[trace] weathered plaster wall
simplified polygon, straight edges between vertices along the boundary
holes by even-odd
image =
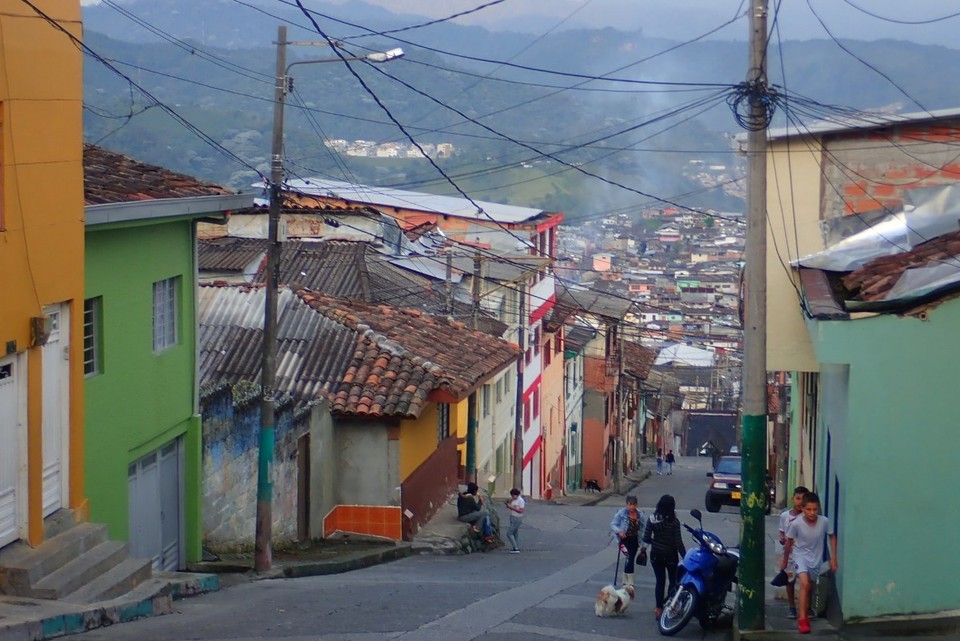
[[[228,551],[252,548],[254,541],[257,494],[258,445],[260,422],[260,405],[255,401],[234,407],[231,388],[226,387],[202,399],[203,430],[203,537],[205,546],[215,551]],[[278,412],[276,424],[272,514],[274,545],[296,542],[298,533],[298,484],[297,440],[308,430],[309,414],[296,418],[291,411]]]
[[[841,565],[840,588],[845,619],[894,614],[929,613],[960,608],[960,586],[955,579],[955,564],[944,561],[946,538],[960,529],[960,512],[948,498],[960,482],[960,467],[955,459],[960,448],[960,432],[956,428],[955,366],[960,360],[960,343],[956,339],[956,329],[960,324],[960,301],[952,300],[929,312],[927,319],[886,315],[852,321],[818,322],[811,327],[820,362],[849,366],[849,390],[845,422],[835,417],[844,413],[843,405],[825,398],[824,408],[832,408],[824,418],[818,445],[823,462],[817,469],[818,483],[830,486],[831,500],[836,500],[835,480],[840,484],[838,519]],[[826,430],[830,431],[831,457],[825,458]],[[835,385],[837,376],[821,381],[822,389]],[[829,479],[825,466],[830,461]]]

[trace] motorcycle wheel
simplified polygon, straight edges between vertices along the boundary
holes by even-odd
[[[691,619],[696,611],[699,595],[691,586],[680,586],[676,595],[668,601],[658,621],[658,628],[661,635],[672,636],[682,630]]]

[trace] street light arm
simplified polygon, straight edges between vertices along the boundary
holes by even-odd
[[[402,48],[396,48],[383,52],[374,52],[366,54],[362,56],[344,56],[333,58],[314,59],[297,61],[293,62],[286,66],[284,75],[288,75],[291,68],[297,65],[340,62],[364,61],[374,63],[379,63],[388,62],[403,57],[405,54]]]

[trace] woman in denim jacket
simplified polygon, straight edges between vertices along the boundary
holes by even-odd
[[[637,497],[629,494],[625,499],[626,505],[615,514],[611,523],[611,529],[614,535],[618,537],[621,551],[626,557],[624,568],[624,585],[634,585],[634,578],[635,560],[643,533],[645,520],[643,513],[639,511]]]

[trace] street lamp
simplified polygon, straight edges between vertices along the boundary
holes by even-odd
[[[275,431],[275,390],[277,343],[278,271],[281,246],[278,235],[282,194],[283,167],[282,163],[283,115],[290,68],[296,65],[347,61],[388,62],[402,57],[405,53],[399,48],[357,56],[341,56],[334,58],[298,61],[286,65],[286,45],[291,44],[338,46],[340,43],[288,42],[286,38],[286,26],[278,26],[276,75],[269,200],[268,237],[261,375],[261,425],[258,450],[258,473],[254,569],[258,572],[269,571],[272,566],[272,465],[274,457]]]

